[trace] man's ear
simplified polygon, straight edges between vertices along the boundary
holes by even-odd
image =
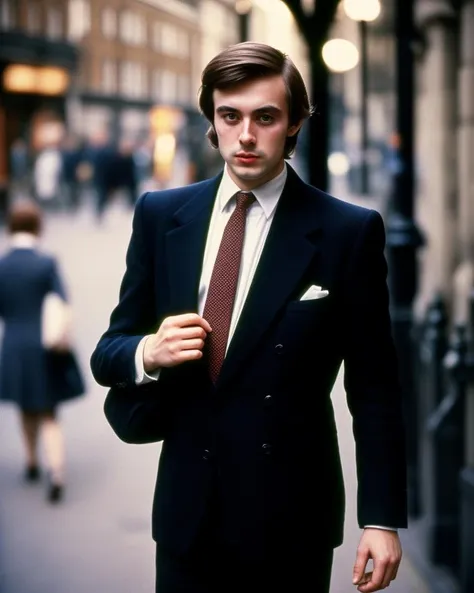
[[[294,125],[289,127],[288,129],[287,136],[290,137],[291,137],[297,134],[301,128],[303,124],[303,120],[301,120],[301,121]]]

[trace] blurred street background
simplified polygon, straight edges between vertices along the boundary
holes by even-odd
[[[144,593],[153,591],[154,549],[148,528],[159,446],[130,447],[117,441],[101,412],[105,391],[93,383],[88,369],[89,357],[117,299],[134,203],[143,191],[186,184],[213,176],[223,164],[204,136],[208,126],[196,107],[201,71],[210,59],[227,45],[245,40],[268,42],[289,54],[305,78],[315,113],[303,128],[292,164],[308,182],[341,198],[380,210],[386,225],[393,330],[399,356],[408,432],[410,526],[402,533],[405,555],[398,579],[389,589],[397,593],[474,593],[474,135],[474,0],[0,0],[0,248],[6,249],[4,217],[9,205],[26,196],[35,199],[47,213],[43,245],[57,256],[72,298],[77,349],[88,381],[87,398],[65,405],[63,412],[68,463],[66,500],[56,508],[46,505],[40,486],[28,487],[21,483],[23,465],[16,414],[7,404],[0,407],[0,593],[81,593],[85,590]],[[355,484],[350,422],[345,409],[342,381],[338,381],[334,392],[348,492],[347,539],[336,555],[332,593],[353,591],[350,578],[359,531],[354,516]]]

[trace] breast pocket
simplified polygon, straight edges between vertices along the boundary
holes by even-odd
[[[297,314],[318,315],[323,312],[327,312],[330,308],[331,302],[330,295],[318,299],[298,300],[290,301],[287,305],[285,311],[286,314]]]

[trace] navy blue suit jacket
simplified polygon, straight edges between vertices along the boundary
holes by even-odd
[[[141,337],[156,330],[166,316],[197,311],[199,281],[211,212],[221,176],[182,188],[144,194],[137,202],[119,301],[90,361],[97,382],[109,388],[104,411],[117,436],[131,444],[163,441],[153,511],[153,538],[175,552],[185,551],[193,541],[212,493],[218,509],[222,536],[249,553],[257,553],[273,542],[291,541],[306,546],[316,533],[333,547],[342,543],[345,497],[334,415],[330,395],[343,360],[348,404],[353,418],[358,478],[358,520],[361,527],[370,524],[406,527],[405,439],[396,357],[392,340],[384,252],[385,233],[382,218],[377,212],[345,203],[304,183],[290,166],[288,177],[249,293],[216,385],[210,383],[205,358],[162,370],[158,383],[135,386],[134,354]],[[300,301],[301,296],[313,283],[330,291],[323,299]]]

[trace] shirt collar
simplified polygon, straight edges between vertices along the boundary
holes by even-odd
[[[281,173],[274,178],[251,191],[263,210],[267,219],[269,219],[273,213],[283,190],[287,177],[287,169],[286,162]],[[228,205],[232,197],[241,190],[232,179],[229,175],[227,165],[225,165],[222,179],[219,188],[217,197],[218,201],[219,212],[223,212]]]
[[[38,242],[38,238],[34,234],[26,232],[16,232],[11,235],[9,239],[10,246],[13,248],[31,249],[36,247]]]

